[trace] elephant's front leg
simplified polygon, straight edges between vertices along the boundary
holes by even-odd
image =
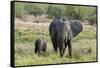
[[[55,44],[54,46],[54,50],[57,54],[57,44]]]
[[[72,47],[71,40],[68,40],[68,45],[69,57],[72,58]]]
[[[63,56],[63,49],[59,47],[60,55],[61,59]]]
[[[60,56],[63,57],[64,53],[64,50],[65,46],[63,42],[61,45],[59,45]]]

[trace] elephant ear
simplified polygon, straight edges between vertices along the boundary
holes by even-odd
[[[82,30],[83,28],[81,21],[77,20],[70,20],[71,24],[71,26],[73,37],[77,36]]]

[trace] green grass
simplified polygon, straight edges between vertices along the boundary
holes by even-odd
[[[46,24],[48,25],[37,25],[39,23],[28,25],[26,26],[25,24],[23,25],[20,24],[20,26],[16,24],[15,31],[15,64],[16,66],[31,65],[36,65],[40,64],[38,65],[45,64],[51,64],[64,63],[79,62],[95,61],[96,61],[96,28],[95,26],[91,26],[87,27],[87,25],[84,25],[84,28],[82,32],[76,37],[72,40],[72,47],[73,53],[73,57],[71,58],[68,57],[68,50],[67,48],[63,58],[60,58],[59,53],[58,51],[58,54],[56,54],[54,53],[52,45],[49,34],[48,30],[48,26],[49,26],[47,22]],[[47,41],[47,52],[43,54],[40,56],[39,56],[34,53],[34,46],[35,40],[38,38],[45,38]]]

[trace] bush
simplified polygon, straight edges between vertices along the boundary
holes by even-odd
[[[49,5],[48,8],[47,12],[48,16],[55,17],[62,17],[64,14],[64,7],[59,5]]]
[[[90,20],[88,21],[92,23],[92,24],[96,22],[96,8],[94,7],[78,6],[66,5],[55,5],[43,4],[33,3],[35,4],[29,3],[24,3],[16,2],[15,5],[15,16],[21,18],[25,15],[34,15],[35,16],[48,15],[49,18],[57,17],[61,17],[65,16],[69,19],[76,19],[84,21],[85,20]]]
[[[86,7],[82,6],[66,6],[66,10],[65,13],[66,11],[65,15],[70,19],[74,19],[83,20],[87,19],[89,12],[90,9]]]
[[[26,13],[24,8],[24,4],[22,3],[16,3],[15,6],[15,17],[17,17],[22,18],[24,14],[25,16]]]
[[[44,8],[43,6],[36,4],[29,4],[25,6],[25,10],[27,11],[27,14],[31,15],[31,14],[35,16],[36,16],[44,14],[45,9]]]
[[[92,25],[96,23],[97,23],[96,20],[96,15],[92,15],[94,16],[89,16],[88,19],[90,25]]]
[[[16,2],[15,7],[15,16],[20,18],[25,15],[32,15],[36,16],[40,15],[38,16],[45,14],[46,12],[46,7],[47,9],[46,5],[41,4],[37,4],[36,2],[36,4],[28,3],[20,3]]]
[[[78,17],[78,10],[75,10],[77,9],[73,6],[65,6],[66,8],[65,12],[65,16],[69,18],[70,19],[77,19]]]

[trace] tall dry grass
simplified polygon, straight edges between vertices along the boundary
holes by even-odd
[[[48,31],[49,23],[36,23],[19,21],[15,21],[15,62],[16,66],[33,65],[49,64],[66,63],[81,62],[96,61],[96,26],[91,26],[87,24],[83,24],[83,28],[84,27],[82,32],[76,37],[72,40],[72,44],[73,58],[69,58],[68,55],[68,50],[67,48],[63,58],[60,58],[59,53],[58,51],[58,54],[56,54],[54,53],[51,40],[50,39],[49,33]],[[47,41],[47,52],[45,53],[40,56],[36,55],[34,52],[34,44],[36,39],[38,38],[42,38],[42,37],[46,39]]]

